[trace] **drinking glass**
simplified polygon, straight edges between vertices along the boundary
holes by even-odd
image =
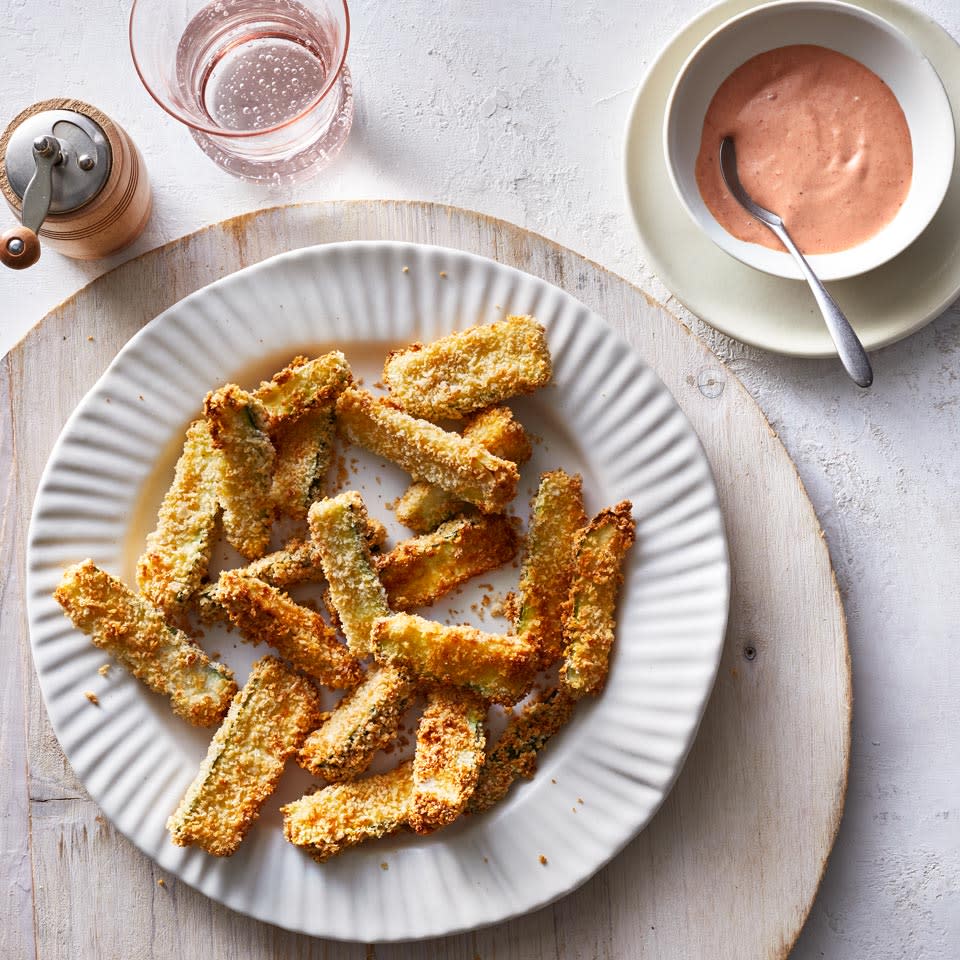
[[[348,135],[353,117],[352,83],[346,60],[351,25],[346,0],[134,0],[128,32],[134,65],[148,92],[164,110],[186,125],[200,148],[227,172],[246,180],[281,183],[299,182],[315,174],[339,153]]]

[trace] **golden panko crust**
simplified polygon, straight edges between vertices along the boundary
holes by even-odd
[[[427,345],[417,343],[390,353],[384,365],[383,380],[393,397],[411,414],[428,420],[459,419],[475,411],[517,395],[527,394],[549,383],[552,376],[551,360],[543,326],[530,316],[510,316],[506,320],[472,327],[439,339]]]
[[[561,684],[575,697],[598,694],[604,687],[609,667],[609,657],[614,640],[616,598],[623,576],[622,567],[624,558],[635,539],[635,524],[630,501],[622,501],[613,507],[602,510],[578,536],[576,541],[574,574],[569,595],[563,610],[564,661],[560,673]]]
[[[297,667],[321,683],[334,689],[351,688],[363,678],[363,669],[357,660],[337,638],[336,633],[319,614],[298,604],[282,591],[259,580],[234,571],[224,571],[219,580],[218,600],[245,641],[254,645],[266,642]]]
[[[515,464],[494,456],[477,442],[445,430],[425,420],[419,420],[400,410],[383,398],[376,398],[364,391],[352,387],[341,394],[337,404],[338,426],[350,440],[399,465],[415,479],[430,482],[490,513],[501,513],[514,497],[519,479],[519,473]]]
[[[423,680],[467,688],[492,701],[510,705],[520,700],[532,684],[536,650],[514,636],[490,634],[469,626],[449,626],[411,614],[400,613],[374,621],[372,634],[378,661],[401,665]]]
[[[278,431],[274,436],[276,455],[272,484],[271,496],[277,512],[297,520],[305,519],[310,505],[322,497],[333,450],[334,434],[334,410],[332,404],[316,408]]]
[[[427,706],[419,723],[413,771],[414,794],[410,825],[416,833],[429,833],[454,821],[465,808],[475,787],[484,758],[486,703],[475,694],[455,688],[439,688],[429,694]]]
[[[409,822],[413,801],[412,761],[407,761],[391,771],[353,782],[328,786],[280,808],[284,818],[284,834],[288,841],[307,850],[317,860],[322,862],[362,842],[396,833]]]
[[[385,747],[395,738],[400,721],[411,702],[415,691],[415,685],[402,670],[388,665],[371,670],[362,684],[345,696],[318,729],[307,738],[299,754],[299,763],[308,771],[331,782],[349,781],[365,771],[376,753]]]
[[[226,711],[237,688],[231,672],[223,665],[212,661],[185,633],[167,624],[158,610],[89,560],[66,569],[54,596],[76,627],[89,636],[94,644],[110,653],[151,689],[170,698],[172,709],[179,716],[196,726],[208,726],[219,721]]]
[[[223,525],[228,540],[248,561],[262,556],[269,542],[273,513],[271,492],[275,450],[267,431],[268,417],[261,403],[234,384],[227,385],[206,395],[204,407],[214,447],[220,452],[222,465],[218,495],[223,511]]]
[[[147,537],[145,548],[137,563],[137,582],[140,592],[169,616],[180,614],[196,592],[207,573],[219,506],[217,494],[221,466],[219,456],[213,445],[208,423],[199,419],[188,426],[182,453],[175,467],[174,479],[161,504],[156,527]]]
[[[532,446],[529,436],[521,423],[515,419],[510,408],[503,406],[492,406],[479,411],[468,418],[462,432],[464,436],[476,441],[497,457],[519,464],[525,463],[532,456]]]
[[[554,689],[526,706],[511,718],[497,742],[488,751],[474,791],[469,799],[468,812],[479,813],[488,809],[504,797],[513,783],[519,778],[531,779],[535,775],[537,755],[549,739],[565,725],[571,716],[575,701],[566,691]]]
[[[235,697],[225,720],[215,735],[197,775],[167,823],[173,842],[180,846],[196,845],[216,856],[231,856],[258,817],[263,804],[276,787],[287,759],[296,752],[308,732],[320,722],[321,713],[318,695],[312,684],[272,657],[265,657],[255,663],[244,687]]]
[[[322,567],[309,542],[295,537],[282,549],[266,555],[241,568],[236,568],[233,572],[242,576],[255,578],[276,587],[284,587],[306,582],[318,581],[323,578]],[[211,623],[227,619],[227,613],[219,601],[219,579],[202,587],[195,596],[197,611],[203,623]]]
[[[350,649],[357,656],[367,656],[371,651],[370,628],[375,618],[389,613],[387,596],[376,569],[366,537],[369,526],[369,518],[361,496],[355,491],[348,492],[317,502],[310,509],[308,519],[313,547],[320,558],[329,587],[330,599]]]
[[[298,355],[283,369],[273,376],[271,380],[262,382],[254,393],[254,397],[263,405],[270,429],[275,430],[319,407],[331,405],[341,391],[352,382],[352,374],[343,352],[333,351],[312,360]]]
[[[560,658],[563,648],[562,625],[563,606],[568,597],[574,566],[574,547],[578,533],[587,523],[583,502],[581,477],[559,470],[542,474],[537,493],[532,503],[526,550],[518,589],[520,610],[517,622],[517,633],[539,650],[541,668],[545,668]]]
[[[512,523],[501,514],[447,521],[432,533],[404,541],[378,560],[378,570],[392,610],[407,611],[430,604],[457,586],[482,573],[495,569],[512,560],[518,550],[518,536]]]
[[[531,457],[532,447],[526,432],[507,407],[492,407],[481,411],[469,418],[463,429],[463,436],[478,443],[495,456],[519,464]],[[418,533],[428,533],[453,516],[473,511],[472,506],[440,487],[423,481],[413,482],[395,504],[395,515],[398,521]]]

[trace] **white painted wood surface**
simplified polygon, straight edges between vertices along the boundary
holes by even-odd
[[[637,289],[569,251],[507,224],[448,207],[395,203],[349,203],[277,208],[216,225],[116,269],[55,310],[6,358],[0,371],[0,444],[5,510],[0,618],[0,760],[5,781],[0,836],[5,890],[0,957],[246,957],[515,958],[777,958],[787,955],[813,899],[840,817],[849,756],[850,675],[843,615],[821,530],[789,456],[737,378],[665,310]],[[731,541],[734,593],[730,630],[718,682],[690,757],[677,786],[650,827],[602,872],[569,897],[528,917],[477,933],[424,944],[376,948],[309,940],[237,916],[173,880],[160,888],[156,868],[105,822],[73,776],[50,730],[29,661],[22,602],[23,541],[34,490],[49,450],[65,418],[127,338],[162,308],[218,276],[286,249],[332,240],[379,237],[446,244],[494,257],[561,285],[607,319],[659,373],[697,428],[716,474]]]

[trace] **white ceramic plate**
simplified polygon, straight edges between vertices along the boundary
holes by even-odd
[[[758,0],[722,0],[686,25],[665,47],[647,73],[637,93],[627,124],[624,168],[629,202],[647,262],[673,294],[693,313],[731,337],[768,350],[803,357],[836,357],[836,350],[807,287],[801,282],[766,275],[734,259],[714,244],[690,219],[670,183],[660,137],[668,95],[681,67],[696,46],[725,21],[758,5]],[[830,284],[830,289],[868,349],[876,349],[907,336],[938,316],[960,293],[960,164],[955,164],[946,197],[927,229],[904,252],[879,268],[862,275]],[[960,130],[960,58],[955,40],[925,14],[898,0],[850,0],[854,5],[875,13],[902,31],[921,51],[938,74],[951,103],[955,127]]]
[[[728,599],[726,543],[712,477],[696,435],[662,383],[604,323],[566,293],[533,277],[475,256],[441,248],[385,243],[346,243],[292,252],[227,277],[171,307],[132,338],[69,420],[43,474],[29,535],[28,594],[33,653],[49,715],[73,769],[114,824],[165,869],[235,910],[305,933],[349,940],[382,941],[441,935],[506,919],[548,903],[588,879],[647,823],[671,787],[690,746],[715,675],[723,641]],[[106,658],[65,620],[51,595],[64,566],[88,556],[131,583],[136,558],[172,470],[184,427],[198,412],[204,392],[229,379],[250,386],[294,355],[340,347],[369,385],[375,381],[388,348],[501,316],[505,312],[532,312],[546,324],[557,384],[512,406],[540,442],[522,474],[518,513],[542,470],[559,467],[583,472],[589,512],[626,497],[634,501],[639,541],[629,557],[610,681],[602,698],[580,706],[572,722],[547,746],[537,778],[516,787],[499,807],[426,838],[407,835],[379,841],[320,866],[281,838],[279,806],[301,795],[311,780],[293,764],[238,853],[226,861],[171,845],[163,826],[205,753],[211,732],[189,728],[171,714],[166,703],[118,668],[106,681],[96,671]],[[352,448],[359,462],[349,484],[362,490],[373,514],[389,522],[392,540],[405,535],[384,507],[408,482],[400,471]],[[475,584],[429,613],[498,628],[479,601],[491,588]],[[244,677],[257,652],[230,635],[210,631],[202,642]],[[477,578],[501,593],[515,586],[517,570],[509,566],[494,577]],[[86,689],[98,693],[99,709],[84,699]],[[217,550],[214,563],[230,562]]]

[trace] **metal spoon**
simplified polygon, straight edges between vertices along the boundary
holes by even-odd
[[[844,367],[852,379],[861,387],[869,387],[873,381],[873,374],[870,362],[860,340],[836,302],[827,291],[789,235],[781,218],[776,214],[758,205],[745,191],[738,177],[734,142],[731,137],[725,137],[720,146],[720,167],[725,184],[739,204],[752,216],[767,226],[780,240],[796,260],[817,302]]]

